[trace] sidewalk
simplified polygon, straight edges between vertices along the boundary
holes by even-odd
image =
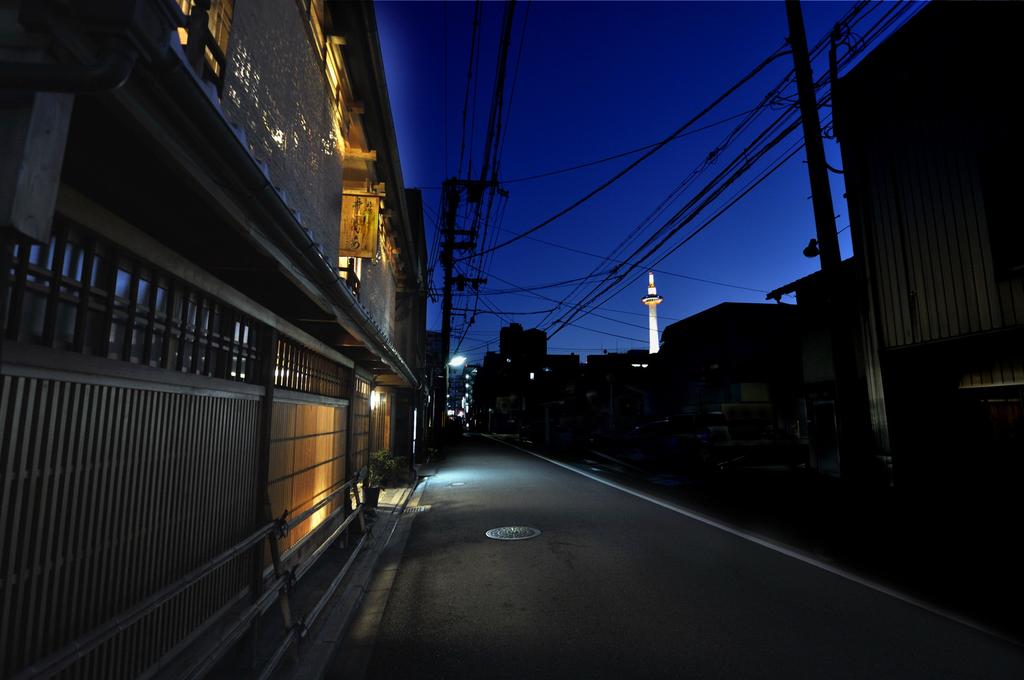
[[[286,645],[290,632],[285,628],[280,602],[275,602],[259,616],[255,637],[249,632],[212,668],[207,677],[224,680],[255,677],[268,668],[274,668],[267,678],[316,678],[321,676],[340,635],[359,606],[374,569],[415,487],[418,477],[405,486],[382,489],[377,509],[367,509],[364,518],[366,531],[360,535],[358,520],[331,545],[326,547],[313,566],[290,586],[286,594],[293,624],[291,643]],[[177,677],[197,659],[214,654],[217,643],[235,624],[229,615],[181,655],[164,677]]]
[[[351,564],[345,577],[333,594],[324,604],[316,623],[307,631],[296,647],[294,657],[281,663],[272,677],[278,680],[302,680],[322,677],[344,634],[362,604],[377,570],[380,559],[386,550],[402,517],[402,513],[415,493],[420,479],[418,478],[406,486],[381,489],[377,509],[368,509],[365,539],[358,554],[350,556]],[[319,580],[322,586],[327,579],[338,579],[339,565],[323,559],[324,564],[317,567],[321,572]],[[319,588],[316,596],[325,590]]]

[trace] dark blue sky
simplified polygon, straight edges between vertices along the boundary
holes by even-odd
[[[740,3],[590,3],[532,2],[529,11],[499,178],[510,180],[575,165],[661,140],[782,45],[788,32],[782,2]],[[377,13],[406,186],[425,188],[427,243],[433,241],[441,180],[456,173],[474,3],[377,2]],[[802,151],[713,224],[657,267],[668,272],[767,291],[816,270],[818,263],[800,253],[814,231],[804,155]],[[605,255],[719,144],[737,120],[674,141],[599,196],[534,234],[538,239]],[[555,303],[523,294],[492,294],[511,287],[501,279],[525,288],[586,275],[600,260],[526,238],[494,253],[481,311],[489,304],[506,313],[551,309]],[[585,354],[646,346],[646,310],[640,302],[646,286],[646,271],[636,271],[628,285],[597,312],[609,318],[584,316],[575,323],[613,336],[569,326],[548,341],[552,352]],[[533,225],[570,204],[635,159],[633,155],[565,174],[505,185],[510,193],[501,227],[504,238]],[[661,327],[724,301],[763,302],[765,294],[656,273],[657,287],[666,300],[659,308]],[[480,73],[475,109],[474,168],[479,166],[494,74],[503,3],[484,3]],[[753,108],[793,65],[789,56],[779,59],[699,122],[704,126]],[[812,45],[851,7],[851,2],[809,2],[803,5],[808,36]],[[479,313],[459,351],[478,361],[487,348],[496,349],[500,317]],[[839,228],[849,225],[841,178],[832,175]],[[528,3],[518,2],[509,75],[510,82]],[[727,153],[735,152],[780,112],[769,109]],[[798,132],[735,186],[737,190],[797,138]],[[558,301],[573,289],[566,286],[535,291]],[[718,169],[713,165],[682,197],[692,196]],[[545,319],[539,314],[508,317],[529,327]],[[440,304],[432,304],[427,325],[440,328]],[[842,166],[836,146],[827,144],[831,165]],[[844,257],[850,254],[849,231],[840,234]],[[866,29],[883,11],[866,16],[857,31]],[[824,73],[828,62],[821,58],[814,63],[816,77]],[[673,245],[699,224],[699,220],[668,242]]]

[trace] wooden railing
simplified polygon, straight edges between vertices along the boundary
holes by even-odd
[[[351,558],[342,572],[336,576],[331,587],[303,621],[292,616],[288,593],[294,582],[306,574],[333,541],[355,521],[359,522],[359,531],[362,537],[355,551],[360,549],[366,536],[363,506],[358,494],[357,478],[353,478],[303,512],[290,519],[284,516],[266,524],[244,539],[145,599],[16,674],[11,680],[24,680],[52,677],[84,658],[105,643],[154,612],[235,558],[250,550],[257,548],[264,539],[268,539],[273,566],[273,579],[245,610],[236,616],[236,620],[208,654],[196,658],[185,675],[198,678],[211,669],[236,642],[250,629],[251,623],[277,601],[280,605],[286,634],[277,651],[262,670],[260,677],[268,676],[290,648],[312,624],[352,563]],[[279,542],[290,531],[342,494],[351,494],[354,508],[313,553],[293,569],[287,571],[282,564]],[[345,511],[346,503],[334,513]]]
[[[338,267],[339,275],[345,282],[352,291],[355,296],[358,297],[360,288],[360,281],[353,262],[354,258],[348,258],[348,263],[345,267]]]
[[[215,85],[218,95],[223,95],[226,56],[211,33],[209,26],[209,19],[211,0],[195,0],[191,13],[186,18],[187,41],[184,47],[185,53],[188,61],[197,74]]]

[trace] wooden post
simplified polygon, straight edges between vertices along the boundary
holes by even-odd
[[[268,491],[270,457],[273,421],[273,409],[275,382],[275,372],[277,361],[277,331],[270,327],[265,327],[263,340],[260,347],[260,382],[264,388],[264,396],[261,403],[259,427],[256,480],[253,492],[256,500],[257,514],[255,525],[261,526],[274,519]],[[253,602],[257,601],[264,590],[263,571],[263,547],[257,547],[254,551],[250,579],[250,585]],[[259,631],[259,617],[255,617],[249,632],[250,657],[254,665],[256,660]],[[277,573],[280,560],[279,550],[276,534],[270,534],[268,538],[270,545],[270,553]]]
[[[805,29],[799,0],[786,0],[785,4],[790,31],[789,42],[793,55],[809,176],[812,194],[812,201],[822,271],[830,271],[839,267],[840,257],[833,204],[821,133],[817,102],[807,46]]]
[[[195,4],[188,18],[187,28],[188,38],[185,48],[185,53],[188,61],[197,75],[202,76],[205,64],[205,51],[209,36],[209,13],[211,0],[195,0]]]
[[[0,212],[0,228],[11,227],[37,242],[49,242],[74,97],[70,94],[43,92],[37,92],[7,103],[0,110]]]
[[[841,262],[832,197],[819,120],[817,100],[811,68],[801,7],[799,0],[785,0],[790,33],[789,42],[793,55],[805,145],[822,276],[829,301],[827,305],[827,325],[830,331],[834,377],[833,396],[836,412],[840,475],[859,474],[863,455],[863,438],[857,435],[864,424],[859,417],[860,399],[850,398],[857,381],[854,348],[849,332],[851,316],[858,314],[859,310],[849,306],[851,293],[841,275]]]

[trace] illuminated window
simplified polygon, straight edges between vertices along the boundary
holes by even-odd
[[[220,61],[215,60],[208,46],[206,53],[207,60],[218,76],[222,76],[223,61],[227,52],[228,44],[232,21],[234,0],[212,0],[208,19],[210,35],[214,44],[220,50]]]
[[[253,320],[191,284],[147,263],[117,245],[63,220],[55,220],[51,242],[37,245],[20,238],[0,248],[0,290],[5,291],[5,314],[0,319],[0,333],[16,341],[154,367],[243,382],[257,382],[257,326]]]
[[[345,281],[355,294],[359,293],[362,265],[362,258],[350,257],[339,257],[339,276]]]
[[[201,50],[204,71],[203,75],[217,86],[219,93],[223,88],[224,72],[230,32],[232,23],[234,0],[209,0],[209,5],[205,34],[199,38],[201,45],[190,45],[190,30],[194,30],[190,22],[187,28],[178,28],[179,39],[185,47],[190,61],[195,65],[197,61],[194,55]],[[191,17],[197,10],[197,0],[176,0],[185,17]]]
[[[330,25],[324,0],[303,0],[306,9],[313,45],[319,57],[323,61],[329,96],[333,104],[333,113],[336,135],[340,143],[343,135],[347,130],[344,100],[346,91],[350,90],[341,53],[341,45],[345,43],[340,37],[330,35]]]
[[[315,45],[322,56],[325,49],[325,38],[323,30],[323,19],[324,13],[323,0],[308,0],[309,8],[309,22],[313,33]]]

